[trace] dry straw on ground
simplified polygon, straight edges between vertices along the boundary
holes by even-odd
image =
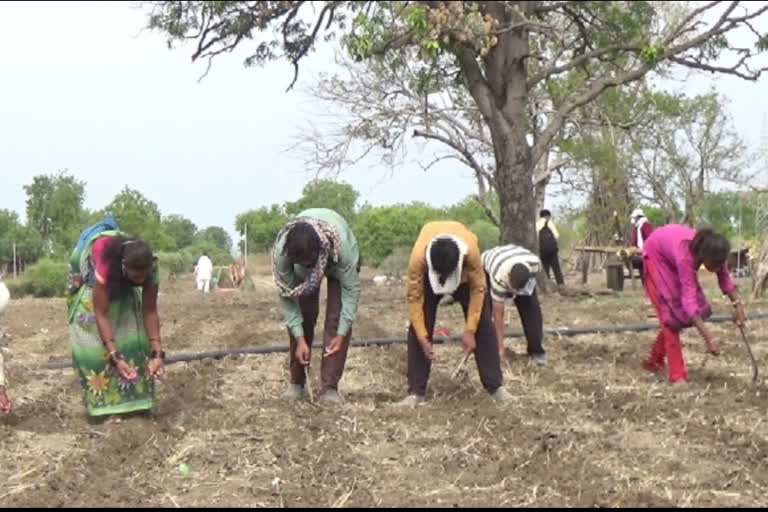
[[[768,442],[768,389],[750,386],[751,365],[734,326],[722,324],[712,328],[723,348],[720,359],[707,356],[695,332],[683,336],[691,383],[686,389],[672,389],[660,378],[639,369],[655,332],[546,339],[550,363],[545,369],[527,365],[522,339],[506,341],[510,350],[504,364],[505,382],[514,399],[505,408],[494,405],[480,385],[473,357],[468,360],[463,375],[450,378],[462,353],[459,345],[437,345],[428,403],[411,410],[392,406],[406,393],[406,347],[352,348],[341,389],[348,403],[339,407],[317,407],[305,402],[285,404],[279,398],[287,379],[287,353],[173,364],[157,390],[157,405],[153,418],[133,417],[117,425],[91,424],[85,419],[71,370],[42,371],[13,367],[9,370],[10,392],[18,412],[0,420],[0,501],[5,506],[275,506],[279,507],[428,506],[766,506]],[[201,298],[182,278],[160,298],[165,346],[170,353],[215,347],[288,343],[272,293],[223,293]],[[13,360],[57,360],[69,357],[63,301],[21,300],[14,303],[4,323],[13,336],[10,346]],[[544,299],[544,315],[549,326],[581,326],[647,322],[648,308],[639,292],[576,301],[550,296]],[[360,316],[352,334],[358,338],[405,334],[404,289],[366,285]],[[762,340],[768,335],[768,322],[752,322],[755,356],[764,368],[768,359]],[[441,308],[439,320],[454,333],[462,329],[460,306]],[[310,377],[317,391],[321,354],[315,349]],[[717,314],[728,308],[717,299]],[[179,470],[182,463],[190,467],[188,476]]]

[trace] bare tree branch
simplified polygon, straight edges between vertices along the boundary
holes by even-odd
[[[490,120],[493,114],[488,84],[485,79],[478,63],[472,51],[467,48],[462,48],[457,55],[457,59],[465,76],[466,76],[469,82],[469,90],[475,100],[480,111],[486,120]]]
[[[542,14],[549,13],[556,10],[560,9],[573,2],[565,1],[559,1],[546,4],[542,2],[537,2],[537,4],[534,8],[534,13],[538,14]]]
[[[535,74],[528,82],[529,87],[533,87],[542,81],[554,75],[564,73],[590,60],[606,54],[622,51],[631,51],[639,53],[643,48],[639,45],[615,45],[608,47],[602,48],[580,55],[567,63],[559,66],[551,66],[544,69]]]
[[[743,79],[751,81],[757,81],[761,73],[756,73],[752,72],[744,73],[737,69],[743,65],[749,56],[745,54],[734,66],[726,68],[726,67],[715,66],[702,63],[687,59],[676,57],[670,57],[670,61],[690,68],[717,73],[731,74]]]
[[[290,91],[292,89],[298,78],[299,70],[299,62],[307,53],[314,43],[317,35],[324,21],[326,14],[330,14],[329,24],[333,17],[333,14],[336,8],[334,4],[327,3],[320,12],[310,36],[305,41],[298,52],[291,60],[294,70],[294,76],[286,91]],[[292,12],[297,13],[298,11],[298,7]],[[288,38],[287,37],[284,30],[284,38]]]
[[[591,101],[607,88],[629,83],[642,77],[654,67],[655,63],[649,62],[614,77],[604,77],[596,80],[584,86],[582,90],[562,105],[542,134],[533,151],[533,161],[538,162],[549,144],[562,127],[568,116],[575,110],[585,105]],[[711,38],[727,30],[723,28],[726,22],[734,23],[735,19],[741,22],[757,17],[768,10],[768,5],[754,12],[732,20],[727,17],[740,2],[731,2],[731,4],[711,28],[688,41],[679,44],[663,51],[657,61],[669,60],[681,54],[706,42]],[[754,77],[759,77],[763,69],[753,73]],[[711,2],[708,6],[712,7],[719,2]],[[729,74],[736,74],[736,70],[729,70]],[[702,8],[699,12],[704,12],[707,10]]]
[[[419,137],[438,141],[460,153],[473,170],[477,173],[482,174],[484,173],[482,166],[476,161],[474,156],[466,147],[462,147],[454,141],[437,134],[414,130],[413,133],[413,137]]]

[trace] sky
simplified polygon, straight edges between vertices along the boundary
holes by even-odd
[[[6,49],[0,57],[0,207],[17,211],[24,219],[25,197],[22,187],[35,176],[65,169],[86,183],[86,208],[101,209],[127,184],[158,204],[163,214],[183,214],[201,228],[218,224],[234,235],[234,218],[242,211],[298,198],[309,177],[300,154],[291,150],[297,132],[311,120],[312,100],[302,90],[318,72],[334,68],[331,47],[323,46],[303,63],[296,89],[286,93],[293,67],[282,61],[255,68],[243,68],[243,51],[217,57],[208,76],[198,81],[206,66],[205,62],[191,63],[191,47],[169,50],[162,34],[140,29],[146,25],[146,11],[129,2],[0,2],[0,47]],[[414,162],[392,172],[370,158],[340,176],[361,192],[361,201],[376,205],[420,200],[439,205],[451,204],[476,191],[470,172],[457,163],[443,163],[426,173]],[[702,93],[711,83],[731,100],[729,105],[737,130],[750,144],[757,143],[768,122],[766,115],[766,78],[755,84],[730,77],[698,76],[671,85]],[[565,197],[547,202],[555,213]],[[768,21],[763,20],[761,30],[768,32]]]

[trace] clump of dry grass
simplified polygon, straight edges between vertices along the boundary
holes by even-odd
[[[9,368],[10,391],[18,412],[0,420],[0,481],[9,482],[0,493],[4,506],[56,505],[169,506],[362,506],[764,506],[768,428],[764,417],[768,392],[750,385],[750,361],[733,326],[712,325],[724,354],[719,359],[706,356],[695,332],[683,336],[691,383],[687,389],[671,390],[662,377],[647,374],[639,367],[656,333],[551,338],[544,340],[551,364],[544,368],[529,366],[522,339],[507,340],[508,356],[503,363],[505,385],[514,398],[503,408],[493,403],[480,384],[473,356],[453,375],[462,357],[460,345],[437,345],[426,405],[406,410],[393,405],[407,393],[405,345],[351,349],[340,391],[348,401],[340,407],[322,407],[305,402],[285,403],[278,398],[287,380],[287,354],[235,357],[169,365],[167,377],[157,385],[157,405],[153,419],[131,418],[118,425],[89,424],[72,383],[72,370],[44,371],[19,367]],[[181,293],[163,297],[164,334],[170,351],[241,344],[286,344],[288,339],[277,315],[274,296],[242,293],[203,298]],[[634,300],[569,302],[555,295],[542,298],[547,325],[599,325],[644,322],[641,294]],[[68,358],[66,342],[46,346],[51,340],[24,325],[59,316],[54,302],[36,302],[10,325],[15,359]],[[390,335],[405,334],[403,289],[383,287],[365,297],[354,336],[369,337],[378,329]],[[464,326],[460,306],[440,307],[439,321],[456,333]],[[768,335],[768,321],[750,324],[756,340]],[[767,354],[759,342],[752,346],[762,366]],[[313,369],[321,367],[321,351],[313,350]],[[310,372],[311,383],[317,390],[319,371]],[[182,462],[191,469],[187,476],[178,471]],[[514,328],[519,326],[515,311],[509,316]],[[193,303],[200,313],[190,317]]]

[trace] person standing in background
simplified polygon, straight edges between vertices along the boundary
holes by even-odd
[[[646,217],[641,209],[637,208],[630,214],[630,222],[632,226],[631,243],[632,247],[640,250],[640,254],[634,254],[630,261],[633,268],[637,269],[642,283],[644,274],[642,250],[646,241],[654,230],[654,227]]]
[[[210,284],[212,276],[213,266],[212,262],[205,251],[203,252],[196,265],[194,273],[196,278],[197,286],[197,290],[208,294],[210,290]]]
[[[555,279],[559,286],[564,285],[564,280],[559,261],[559,234],[555,225],[551,218],[551,212],[544,208],[540,213],[540,218],[537,222],[536,226],[539,239],[539,253],[541,261],[548,278],[551,278],[550,269],[554,271]]]
[[[0,411],[6,413],[10,413],[12,409],[12,405],[6,393],[6,383],[4,373],[4,359],[2,350],[0,347]],[[3,313],[7,308],[10,298],[10,294],[8,288],[2,280],[2,275],[0,275],[0,320],[2,320]],[[0,322],[0,340],[5,337],[2,327]]]

